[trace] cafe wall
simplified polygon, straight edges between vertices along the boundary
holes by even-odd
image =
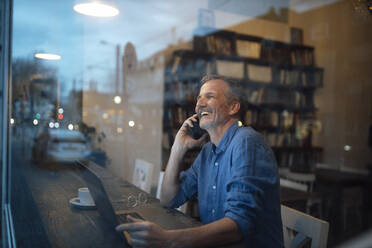
[[[334,168],[351,167],[357,169],[363,169],[372,159],[372,151],[368,144],[368,133],[369,127],[372,123],[372,86],[371,82],[372,74],[371,68],[372,64],[372,35],[370,31],[372,20],[370,13],[357,11],[352,1],[340,1],[333,4],[327,5],[302,13],[291,12],[290,19],[290,25],[304,29],[304,43],[315,47],[317,65],[324,68],[324,87],[317,92],[316,101],[319,111],[318,115],[323,127],[315,140],[320,146],[324,147],[324,163]]]

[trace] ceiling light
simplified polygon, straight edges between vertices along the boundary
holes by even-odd
[[[38,59],[49,60],[60,60],[61,58],[61,56],[56,54],[46,53],[35,53],[34,57]]]
[[[92,2],[90,3],[84,3],[76,4],[73,8],[75,11],[81,14],[90,16],[101,17],[111,17],[115,16],[119,14],[119,10],[116,8],[110,5],[96,2]]]

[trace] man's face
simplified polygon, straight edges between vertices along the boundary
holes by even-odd
[[[225,94],[228,92],[229,88],[228,84],[222,80],[218,79],[216,80],[211,80],[203,84],[200,90],[199,97],[198,95],[195,111],[198,115],[200,122],[200,127],[206,130],[215,128],[222,125],[228,121],[231,117],[229,113],[230,107],[227,101]]]

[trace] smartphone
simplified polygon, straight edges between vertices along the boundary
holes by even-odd
[[[206,133],[206,131],[200,128],[199,122],[199,118],[197,116],[197,122],[193,122],[193,127],[190,127],[189,130],[188,134],[194,139],[198,139],[203,136],[204,133]]]
[[[143,220],[145,220],[142,216],[135,212],[132,212],[128,213],[118,214],[117,217],[119,218],[119,222],[122,224],[123,223],[128,223],[127,215],[128,217],[128,215],[135,218]]]

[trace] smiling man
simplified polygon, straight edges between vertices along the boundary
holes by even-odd
[[[199,227],[177,230],[164,230],[154,223],[131,219],[133,223],[118,226],[117,231],[128,231],[131,235],[131,244],[136,247],[208,247],[243,241],[247,247],[283,247],[282,227],[280,209],[279,182],[274,154],[264,140],[262,136],[249,127],[241,127],[239,120],[241,105],[241,86],[235,82],[231,82],[223,77],[215,75],[207,75],[203,79],[195,110],[196,114],[187,119],[177,133],[163,180],[161,196],[161,203],[168,207],[178,207],[187,201],[198,196],[198,200],[201,220],[204,225]],[[181,162],[186,152],[190,149],[201,145],[205,139],[205,135],[198,140],[189,137],[188,132],[199,117],[200,127],[208,132],[211,141],[204,145],[200,153],[190,168],[182,172]]]

